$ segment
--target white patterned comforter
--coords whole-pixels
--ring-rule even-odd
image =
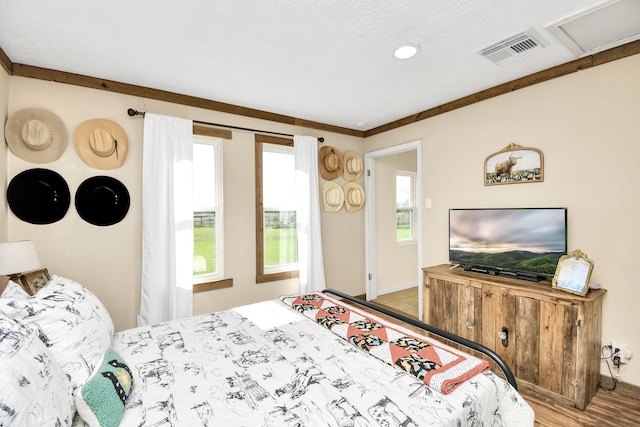
[[[130,366],[134,377],[134,390],[128,401],[121,426],[401,426],[532,426],[534,418],[533,410],[507,382],[489,372],[477,375],[446,396],[432,390],[418,379],[369,355],[277,300],[120,332],[114,336],[113,347]]]

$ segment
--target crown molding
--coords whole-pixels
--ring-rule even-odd
[[[196,97],[71,73],[20,64],[14,64],[0,46],[0,63],[9,75],[25,77],[51,81],[152,99],[269,121],[363,138],[365,138],[398,128],[498,96],[586,69],[640,53],[640,40],[588,56],[481,91],[436,107],[414,114],[367,131],[361,131],[239,106]]]
[[[364,132],[365,138],[414,123],[482,101],[527,87],[586,69],[640,53],[640,40],[633,42],[591,55],[577,59],[573,61],[496,86],[450,102],[400,119]]]
[[[9,75],[13,75],[13,64],[9,57],[6,54],[2,48],[0,48],[0,63],[5,70]]]
[[[280,123],[363,138],[363,131],[350,129],[264,111],[176,93],[82,75],[27,65],[17,63],[13,63],[9,60],[13,76],[24,77],[61,83],[124,94],[189,106]]]

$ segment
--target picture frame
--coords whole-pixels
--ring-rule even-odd
[[[50,280],[50,276],[47,269],[40,269],[29,272],[24,273],[11,277],[11,281],[12,280],[22,286],[23,288],[28,294],[33,295],[39,290],[46,285],[49,280]]]
[[[590,280],[594,265],[593,261],[587,257],[588,256],[578,249],[567,254],[560,258],[558,264],[552,283],[552,288],[564,291],[570,293],[585,296],[589,289]]]
[[[542,151],[538,149],[529,147],[525,147],[512,143],[500,151],[490,155],[485,159],[484,172],[484,186],[507,184],[542,182],[544,179],[544,159]]]

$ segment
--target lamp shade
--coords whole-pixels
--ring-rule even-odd
[[[13,242],[0,243],[0,275],[10,275],[34,270],[41,267],[35,247],[32,241],[19,241]]]

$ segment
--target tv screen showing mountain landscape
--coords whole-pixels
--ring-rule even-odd
[[[490,267],[512,271],[529,273],[548,276],[554,276],[559,258],[566,253],[566,208],[533,208],[529,209],[450,209],[450,262],[471,266]]]

